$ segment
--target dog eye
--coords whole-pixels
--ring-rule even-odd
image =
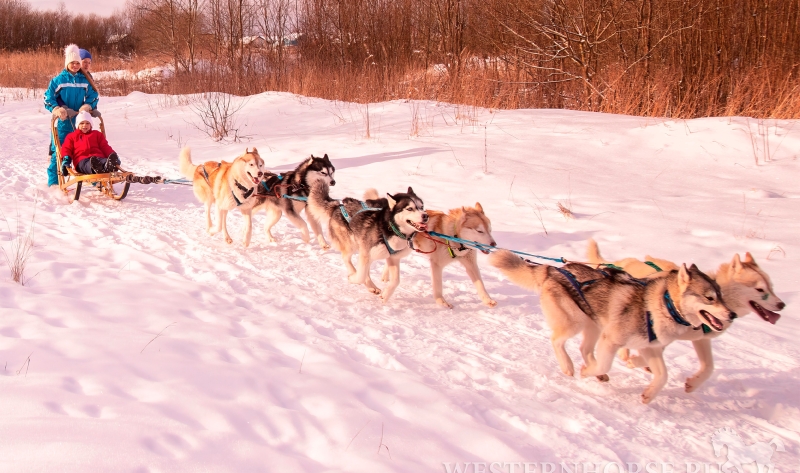
[[[760,288],[756,288],[757,292],[762,293],[766,292],[765,291],[764,289]]]
[[[482,234],[486,233],[484,231],[478,230],[477,231],[478,233]]]
[[[714,297],[712,296],[706,296],[706,298],[709,302],[713,302],[714,301]]]

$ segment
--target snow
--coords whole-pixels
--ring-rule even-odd
[[[800,193],[797,189],[800,130],[795,121],[712,118],[683,121],[552,110],[493,111],[426,102],[391,102],[362,106],[276,93],[248,97],[239,117],[241,143],[215,143],[197,128],[189,100],[141,94],[100,99],[110,142],[130,170],[176,178],[179,146],[191,145],[195,161],[231,159],[248,147],[257,147],[272,170],[288,170],[310,154],[329,153],[337,169],[334,196],[360,196],[367,187],[395,193],[411,185],[430,210],[482,203],[500,246],[544,255],[583,259],[586,238],[595,237],[606,256],[616,258],[649,254],[714,269],[738,252],[750,251],[770,276],[788,309],[775,327],[750,314],[714,342],[717,373],[695,394],[685,394],[682,383],[698,366],[691,344],[675,343],[668,350],[669,384],[650,406],[638,402],[650,375],[615,362],[610,383],[566,378],[559,372],[536,296],[506,282],[480,257],[486,287],[499,306],[483,307],[464,271],[455,265],[445,270],[445,296],[456,308],[440,309],[431,298],[426,259],[415,255],[403,261],[401,285],[388,306],[359,286],[348,285],[339,255],[302,242],[298,231],[283,219],[276,228],[277,244],[268,244],[263,233],[264,214],[257,215],[252,247],[240,247],[241,217],[235,212],[229,217],[233,246],[204,232],[203,210],[189,187],[173,185],[134,186],[125,201],[114,202],[88,188],[74,204],[45,186],[49,116],[38,99],[6,89],[0,110],[0,126],[5,138],[0,154],[0,246],[9,252],[19,224],[35,229],[35,246],[25,287],[10,281],[6,267],[0,267],[0,396],[0,471],[184,471],[401,472],[444,471],[458,462],[669,462],[717,464],[709,439],[717,428],[732,427],[748,445],[780,437],[787,448],[771,457],[777,472],[795,471],[800,457],[800,350],[797,318]],[[576,216],[568,221],[556,208],[559,201]],[[769,152],[758,130],[769,130]],[[578,360],[576,340],[567,349]]]

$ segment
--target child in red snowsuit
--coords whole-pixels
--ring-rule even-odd
[[[76,118],[78,129],[67,135],[61,149],[65,167],[71,161],[75,170],[82,174],[97,174],[114,172],[118,169],[120,162],[118,155],[110,146],[102,132],[92,130],[92,116],[87,112],[79,112]]]

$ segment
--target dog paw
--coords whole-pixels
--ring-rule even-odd
[[[603,374],[605,375],[600,375],[595,377],[601,382],[609,382],[610,379],[608,375],[607,374]]]
[[[574,369],[562,369],[562,372],[565,376],[570,377],[574,377]]]
[[[277,243],[278,241],[276,238],[271,235],[268,235],[267,238],[268,243]]]
[[[685,387],[685,392],[687,393],[691,393],[695,391],[699,386],[699,383],[697,383],[697,378],[695,377],[691,377],[686,380]]]
[[[227,244],[232,244],[233,242],[232,238],[230,237],[226,237],[225,240]]]
[[[445,307],[449,309],[453,309],[453,305],[448,302],[440,297],[441,298],[436,299],[436,303],[443,307]]]
[[[324,245],[320,245],[322,249],[326,251],[331,249],[331,246],[328,244],[322,244]]]
[[[655,395],[656,394],[652,392],[652,390],[648,388],[643,392],[641,396],[641,400],[643,404],[648,404],[654,399]]]
[[[652,373],[652,371],[649,366],[644,366],[643,368],[646,372],[651,373]]]
[[[497,305],[497,301],[490,299],[485,299],[483,302],[486,306],[490,307],[494,307]]]
[[[373,288],[368,288],[369,292],[373,293],[371,294],[379,295],[381,294],[381,290],[375,287]]]

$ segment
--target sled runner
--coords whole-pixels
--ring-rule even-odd
[[[81,174],[75,171],[71,165],[67,167],[68,175],[64,176],[62,171],[63,158],[56,125],[58,117],[53,117],[51,124],[51,133],[55,146],[58,174],[59,188],[73,200],[79,200],[83,182],[93,184],[102,193],[115,200],[121,200],[126,197],[130,184],[129,178],[133,173],[120,170],[111,173],[95,174]],[[103,118],[98,117],[100,123],[99,128],[100,132],[106,135]]]

